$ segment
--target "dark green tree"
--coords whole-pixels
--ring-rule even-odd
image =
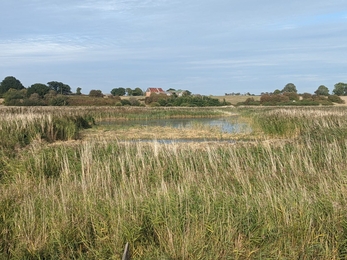
[[[183,96],[191,96],[192,93],[188,90],[186,90],[183,92]]]
[[[133,90],[130,88],[126,88],[126,92],[128,96],[132,96],[133,94]]]
[[[5,105],[14,106],[22,105],[22,102],[25,96],[26,96],[26,92],[25,92],[15,89],[10,88],[4,95],[4,103]]]
[[[47,85],[39,83],[36,83],[27,88],[27,95],[29,98],[32,94],[37,93],[41,99],[42,98],[50,91],[50,89]]]
[[[345,83],[340,82],[336,84],[335,83],[333,93],[338,96],[340,96],[347,95],[347,84]]]
[[[20,90],[25,88],[24,87],[20,81],[14,77],[12,76],[7,76],[0,84],[0,95],[4,94],[5,93],[10,89]]]
[[[121,88],[115,88],[111,90],[111,94],[114,96],[123,96],[127,93],[126,92],[125,88],[119,87]]]
[[[329,90],[326,86],[322,85],[321,84],[315,92],[313,92],[317,95],[319,95],[328,96],[329,94]]]
[[[79,86],[76,90],[76,95],[81,95],[82,94],[81,91],[82,90]]]
[[[61,82],[53,81],[49,82],[47,84],[50,88],[50,89],[54,90],[59,94],[67,95],[73,93],[71,92],[71,88],[70,86],[65,84]]]
[[[143,96],[143,91],[139,88],[138,87],[136,88],[132,91],[132,96]]]
[[[289,92],[293,92],[297,93],[297,91],[296,87],[293,83],[290,83],[286,84],[286,86],[282,89],[282,93]]]
[[[101,90],[91,90],[89,94],[90,97],[103,97],[103,94]]]
[[[329,96],[329,90],[326,86],[322,85],[320,85],[314,93],[317,95],[324,96]]]

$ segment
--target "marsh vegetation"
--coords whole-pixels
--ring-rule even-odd
[[[346,167],[347,149],[347,109],[342,107],[288,108],[247,108],[189,109],[123,108],[22,108],[1,108],[0,211],[0,259],[120,259],[125,243],[130,242],[132,259],[343,259],[347,257],[347,172]],[[122,126],[111,128],[97,123],[106,120],[125,121],[150,118],[207,117],[235,116],[252,126],[252,133],[223,133],[218,129],[197,124],[190,129],[175,129],[169,126],[159,127]],[[190,133],[196,136],[222,136],[222,140],[240,140],[236,142],[179,143],[134,142],[130,140],[145,138],[159,139],[157,135],[172,132],[172,138],[183,138]]]

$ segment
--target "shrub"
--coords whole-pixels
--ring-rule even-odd
[[[246,101],[237,103],[237,105],[260,105],[260,101],[255,101],[255,100],[252,96],[251,98],[247,98]]]
[[[133,106],[139,106],[140,105],[140,101],[137,99],[133,97],[132,97],[130,98],[129,99],[130,105]]]
[[[328,98],[329,101],[340,104],[344,104],[345,102],[346,101],[342,100],[340,96],[336,95],[329,95]]]
[[[145,104],[151,104],[153,102],[159,102],[159,100],[166,100],[170,97],[164,94],[160,94],[152,93],[150,96],[145,98]],[[160,101],[162,102],[164,101]]]
[[[298,101],[299,99],[299,95],[297,93],[293,92],[287,92],[283,93],[283,95],[288,97],[290,99],[288,100],[293,100]]]
[[[149,104],[151,105],[149,106],[154,107],[158,107],[161,105],[157,102],[153,102]]]
[[[131,105],[130,101],[127,99],[122,99],[121,102],[122,105],[124,106],[128,105],[129,107]]]
[[[90,97],[103,97],[103,94],[101,90],[91,90],[89,94]]]
[[[313,94],[307,93],[303,93],[302,95],[302,99],[305,100],[313,100],[312,95]]]
[[[64,106],[68,105],[67,97],[60,95],[55,97],[54,97],[49,100],[49,105],[54,106]]]
[[[279,103],[284,103],[289,101],[290,100],[288,96],[287,95],[277,94],[262,94],[260,98],[260,103],[264,105],[277,105]]]
[[[19,90],[13,89],[9,89],[4,95],[4,104],[7,105],[12,106],[16,105],[20,105],[22,104],[22,100],[24,97],[23,93]]]

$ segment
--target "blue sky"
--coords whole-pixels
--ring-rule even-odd
[[[0,22],[0,81],[7,76],[14,76],[27,87],[35,83],[46,83],[50,81],[60,81],[71,86],[74,92],[78,86],[82,88],[82,93],[88,94],[91,89],[100,89],[105,94],[118,87],[144,89],[152,87],[187,89],[194,93],[209,95],[223,95],[230,92],[251,93],[269,92],[282,88],[288,83],[294,83],[300,93],[307,92],[312,93],[322,84],[333,90],[335,83],[347,81],[347,0],[311,0],[301,1],[245,0],[241,1],[225,0],[85,0],[2,0],[0,4],[1,9]]]

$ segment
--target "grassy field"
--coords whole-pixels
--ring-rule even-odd
[[[347,172],[346,168],[347,146],[347,111],[345,107],[287,108],[220,108],[216,110],[174,109],[162,110],[141,108],[131,109],[105,107],[95,109],[1,108],[0,129],[3,137],[0,141],[0,259],[120,259],[126,242],[130,243],[132,259],[345,259],[347,255]],[[254,132],[242,137],[242,141],[232,143],[214,142],[195,144],[176,143],[162,144],[155,142],[134,142],[133,140],[163,129],[121,128],[121,120],[148,117],[158,118],[186,116],[228,116],[236,114],[252,125]],[[218,130],[197,125],[181,135],[173,129],[164,128],[176,138],[187,135],[200,136],[211,132],[219,136]],[[118,120],[120,126],[114,129],[92,124],[106,118]],[[241,137],[229,135],[223,138],[231,140]]]
[[[255,101],[259,101],[260,100],[260,96],[236,96],[229,95],[225,96],[212,96],[210,97],[215,98],[221,101],[221,102],[225,100],[226,102],[230,102],[232,105],[236,105],[237,103],[246,101],[249,98],[254,98]]]

